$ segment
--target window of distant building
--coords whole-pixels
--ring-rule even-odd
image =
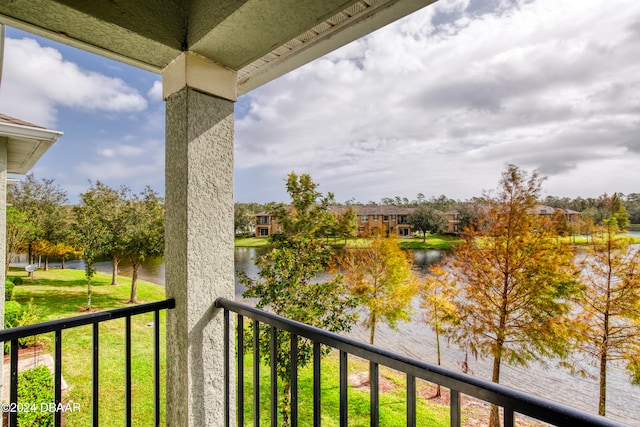
[[[378,221],[378,219],[379,215],[375,214],[377,215],[374,215],[374,221]]]
[[[259,235],[262,236],[267,236],[269,235],[269,231],[268,228],[260,228],[259,231]]]
[[[259,219],[259,224],[269,224],[269,217],[267,216],[260,216]]]
[[[396,219],[396,215],[392,215],[392,220],[395,221]]]
[[[410,230],[407,228],[400,228],[399,227],[398,232],[399,235],[404,237],[409,236],[409,234]]]
[[[361,226],[360,225],[359,230],[360,232],[364,232],[365,231],[365,227]]]
[[[398,215],[398,223],[401,224],[406,224],[408,223],[407,216],[405,215]]]
[[[368,220],[368,215],[362,215],[361,220],[363,222],[367,222]]]
[[[383,218],[383,222],[387,222],[389,221],[389,217],[388,215],[384,215]]]

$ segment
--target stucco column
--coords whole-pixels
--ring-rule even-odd
[[[233,220],[233,118],[236,79],[234,72],[186,53],[163,72],[163,88],[166,101],[166,249],[165,261],[167,297],[176,299],[176,308],[167,312],[167,426],[186,427],[223,426],[224,402],[223,341],[223,313],[212,306],[217,297],[234,298]]]

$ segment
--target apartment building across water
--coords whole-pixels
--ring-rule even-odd
[[[409,216],[416,208],[408,208],[398,207],[391,205],[368,205],[366,206],[331,206],[328,210],[337,216],[342,215],[349,209],[353,209],[356,214],[356,224],[358,236],[365,236],[378,233],[382,233],[386,235],[396,235],[402,237],[407,237],[412,235],[412,227],[409,223]],[[277,219],[268,212],[264,211],[256,214],[256,223],[255,234],[259,237],[266,237],[280,230]]]

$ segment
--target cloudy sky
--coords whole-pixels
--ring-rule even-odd
[[[335,192],[337,200],[377,201],[386,196],[445,196],[464,200],[496,187],[501,172],[509,162],[549,177],[544,186],[546,195],[595,197],[606,192],[640,193],[640,2],[629,0],[541,0],[523,1],[487,0],[440,0],[435,4],[278,79],[240,98],[236,105],[235,200],[246,202],[286,201],[283,182],[289,172],[309,173],[324,192]],[[74,198],[88,187],[88,180],[101,180],[112,186],[126,184],[138,192],[145,184],[164,192],[164,105],[160,97],[160,77],[9,28],[7,34],[4,70],[0,92],[0,112],[65,133],[34,169],[36,177],[52,178]]]

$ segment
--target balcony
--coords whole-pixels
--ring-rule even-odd
[[[385,409],[380,403],[380,367],[389,367],[406,377],[406,426],[419,426],[417,415],[417,382],[422,381],[441,385],[450,390],[449,426],[463,426],[461,399],[463,395],[501,406],[504,427],[512,427],[520,416],[557,426],[624,426],[615,421],[540,398],[474,377],[426,363],[306,325],[230,300],[218,298],[213,309],[223,313],[224,333],[224,394],[217,397],[219,402],[224,402],[224,422],[226,426],[267,425],[274,427],[280,425],[279,413],[278,384],[275,365],[264,366],[255,334],[261,324],[269,327],[271,361],[276,350],[276,340],[280,333],[291,334],[291,354],[296,355],[300,340],[310,340],[313,344],[313,382],[311,395],[300,394],[298,385],[299,373],[297,357],[292,357],[290,366],[291,394],[290,425],[294,427],[300,425],[320,426],[322,412],[321,349],[328,347],[339,355],[339,426],[349,425],[350,403],[347,373],[350,361],[359,358],[368,362],[370,382],[368,421],[369,426],[380,426],[380,415]],[[63,331],[86,325],[93,326],[91,362],[92,360],[92,425],[100,426],[99,383],[99,324],[110,320],[124,318],[124,377],[121,384],[124,397],[123,425],[132,426],[132,393],[131,342],[131,318],[148,312],[154,314],[154,361],[154,405],[155,425],[161,425],[161,413],[160,330],[160,310],[173,310],[176,301],[169,300],[101,312],[0,331],[0,341],[10,342],[10,400],[7,408],[19,408],[18,393],[18,339],[46,333],[54,333],[54,407],[62,404],[62,380]],[[235,354],[245,354],[245,342],[253,342],[249,357],[253,360],[251,372],[245,372],[244,357],[234,357]],[[269,397],[266,402],[261,394],[261,369],[267,370]],[[311,419],[301,418],[298,410],[302,403],[311,402]],[[53,411],[55,427],[64,425],[61,411]],[[9,411],[9,426],[17,426],[17,411]],[[167,403],[167,420],[176,408]],[[251,420],[245,420],[246,407],[250,408]],[[167,347],[176,346],[175,342],[167,340]],[[266,410],[269,419],[260,419]],[[251,398],[244,401],[250,389]],[[202,353],[210,350],[202,347]]]

